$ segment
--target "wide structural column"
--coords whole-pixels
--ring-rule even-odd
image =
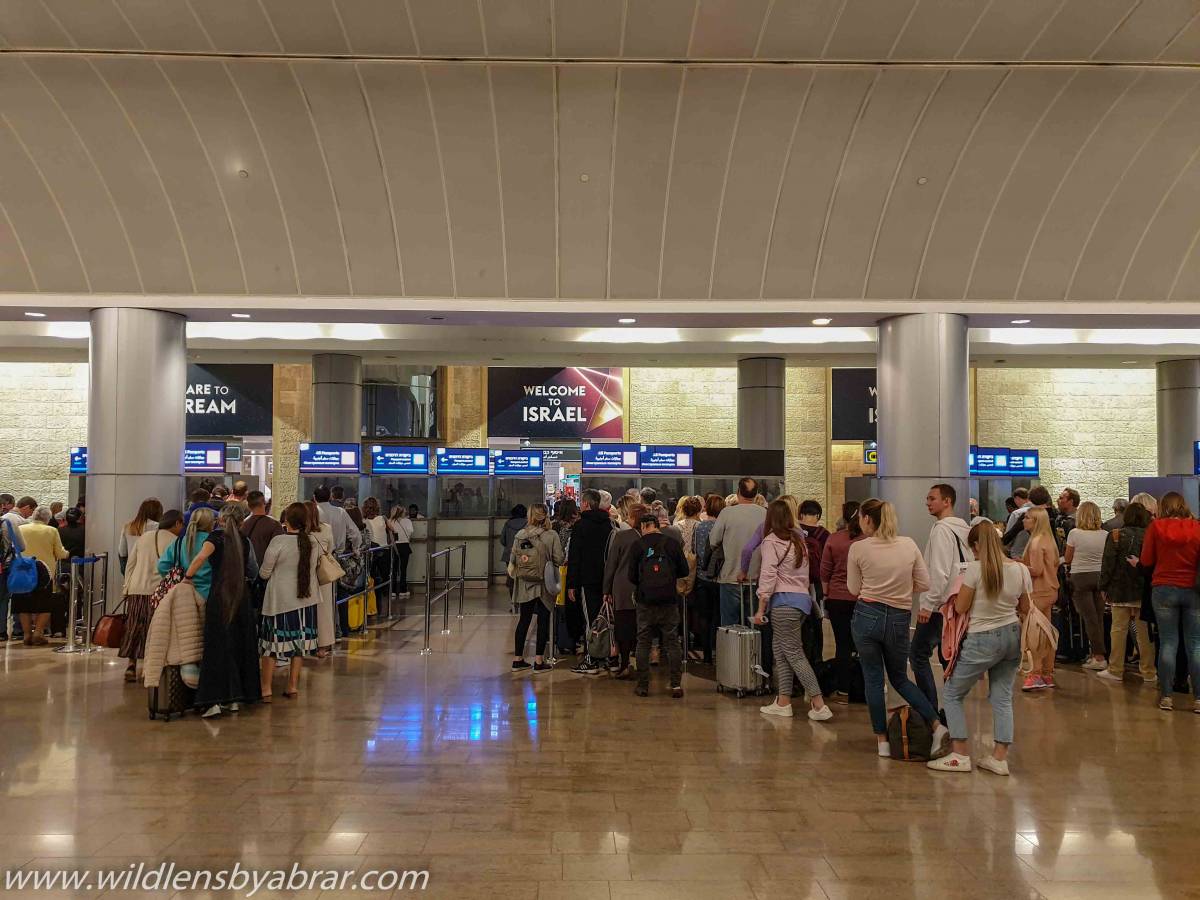
[[[1161,361],[1156,366],[1157,447],[1159,476],[1192,475],[1194,471],[1194,443],[1200,439],[1200,358]]]
[[[944,482],[953,485],[958,493],[957,514],[967,519],[969,434],[968,337],[967,317],[955,314],[923,313],[888,318],[879,324],[877,377],[878,395],[878,472],[881,498],[895,504],[902,533],[912,537],[922,547],[933,523],[923,502],[932,483]]]
[[[116,558],[121,527],[134,517],[141,500],[156,496],[166,509],[182,509],[184,489],[183,460],[186,433],[185,400],[187,371],[185,318],[175,313],[147,309],[103,308],[91,311],[86,538],[89,553],[109,552],[108,603],[110,610],[120,601],[122,578]]]
[[[785,359],[774,357],[739,358],[737,374],[737,425],[738,445],[741,449],[764,450],[783,450],[785,446],[785,388],[786,366]]]
[[[312,363],[312,433],[309,438],[314,442],[332,442],[357,443],[361,440],[362,422],[362,362],[360,357],[343,354],[315,354]]]

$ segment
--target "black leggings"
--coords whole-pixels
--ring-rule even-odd
[[[856,605],[856,601],[826,600],[826,610],[835,638],[836,651],[835,656],[836,690],[848,694],[851,685],[852,673],[856,663],[853,657],[855,650],[851,627],[851,623]]]
[[[544,655],[549,638],[550,612],[539,598],[519,604],[519,618],[516,628],[514,646],[514,656],[523,658],[528,629],[532,618],[536,615],[537,619],[536,644],[536,654],[539,658]]]
[[[402,543],[397,542],[394,546],[396,557],[396,568],[394,572],[394,579],[393,590],[397,593],[408,593],[407,568],[413,550],[408,542]]]

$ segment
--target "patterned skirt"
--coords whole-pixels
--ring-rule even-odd
[[[285,659],[315,654],[317,647],[317,617],[316,604],[273,615],[263,615],[260,620],[259,633],[259,651],[261,656]]]
[[[125,628],[118,654],[118,657],[133,660],[144,659],[146,638],[153,611],[151,607],[151,595],[126,595],[125,604],[126,619]]]

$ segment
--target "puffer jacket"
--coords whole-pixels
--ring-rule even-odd
[[[1112,532],[1104,550],[1099,586],[1113,606],[1141,607],[1143,598],[1145,577],[1142,568],[1129,565],[1126,558],[1130,556],[1140,557],[1146,529],[1134,526],[1123,526]]]
[[[190,582],[181,582],[169,591],[153,613],[146,641],[144,671],[144,683],[146,687],[157,687],[163,667],[199,662],[203,655],[204,642],[203,638],[205,601]]]

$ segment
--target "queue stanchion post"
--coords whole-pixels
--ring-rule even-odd
[[[443,624],[442,635],[448,635],[451,633],[450,626],[450,609],[449,594],[451,583],[451,563],[449,550],[446,551],[445,558],[444,581],[443,595]]]
[[[426,578],[424,628],[424,640],[421,655],[431,655],[431,627],[433,584],[432,574],[434,562],[432,555],[430,555],[426,566]]]
[[[76,653],[75,638],[76,620],[79,598],[79,581],[82,562],[80,557],[72,557],[70,561],[70,582],[67,617],[66,644],[62,647],[56,648],[55,652],[64,653]]]
[[[467,563],[467,546],[465,542],[461,546],[461,558],[459,588],[458,619],[464,619],[465,589],[465,575]]]

